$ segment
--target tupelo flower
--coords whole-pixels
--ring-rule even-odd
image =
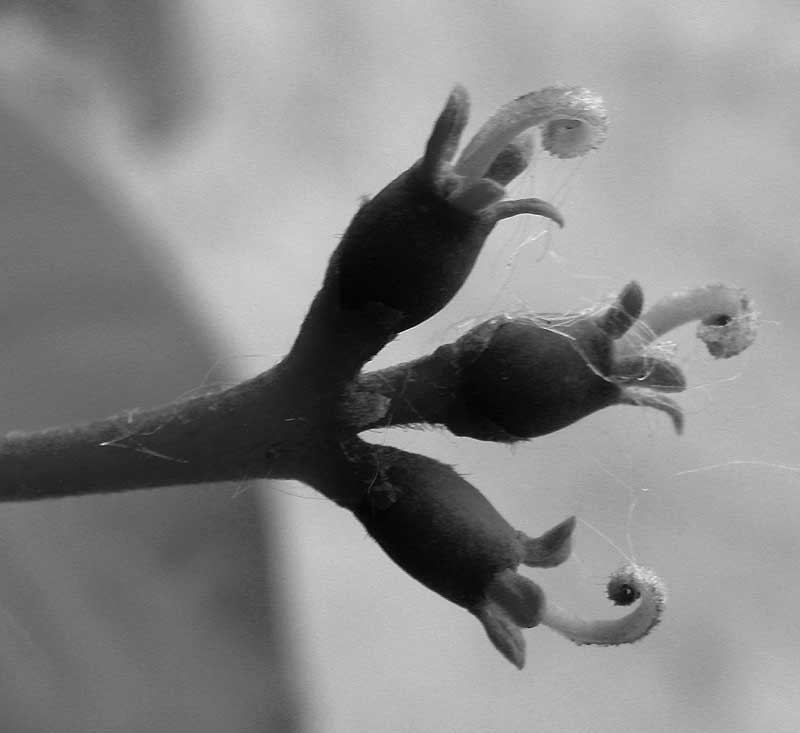
[[[395,333],[413,327],[436,313],[450,301],[468,276],[489,233],[500,220],[522,214],[540,215],[563,226],[563,219],[553,205],[536,198],[506,200],[504,186],[527,167],[535,146],[527,128],[542,127],[542,147],[560,157],[582,156],[605,138],[606,120],[601,98],[579,87],[552,87],[523,96],[499,109],[469,143],[457,161],[453,161],[468,115],[469,102],[466,90],[458,85],[451,93],[431,133],[422,158],[361,207],[355,215],[331,261],[323,288],[335,294],[343,310],[364,312],[378,305],[398,315],[393,325]]]
[[[617,343],[638,321],[643,305],[643,294],[639,284],[632,282],[623,288],[614,303],[597,313],[557,316],[539,315],[518,317],[500,316],[484,323],[467,333],[454,345],[460,364],[459,398],[452,405],[446,424],[455,433],[483,439],[511,442],[539,436],[562,428],[600,409],[617,404],[632,404],[649,406],[668,413],[677,432],[681,432],[683,420],[679,406],[662,393],[685,390],[686,382],[680,369],[670,361],[633,350],[620,353]]]
[[[719,284],[681,291],[661,299],[642,315],[644,298],[640,286],[633,281],[624,287],[612,305],[598,312],[558,316],[538,315],[517,317],[499,316],[475,327],[453,345],[459,376],[458,393],[451,403],[444,422],[454,433],[480,439],[510,442],[536,437],[562,428],[598,410],[615,405],[649,406],[668,414],[677,433],[683,429],[683,414],[679,405],[665,394],[684,390],[687,383],[679,367],[670,360],[650,353],[649,344],[669,331],[693,320],[699,320],[697,335],[717,359],[737,355],[755,340],[757,316],[744,291]]]
[[[680,406],[667,395],[685,390],[687,381],[678,365],[651,348],[652,341],[693,319],[699,321],[698,334],[715,357],[734,356],[754,341],[758,318],[748,297],[739,289],[718,284],[677,292],[659,300],[643,314],[644,296],[638,283],[630,282],[607,307],[571,314],[533,314],[497,316],[476,326],[454,342],[416,360],[361,376],[349,391],[351,413],[345,419],[360,431],[384,425],[441,424],[456,434],[483,440],[510,442],[525,440],[556,431],[605,407],[627,405],[651,407],[667,414],[679,434],[683,429],[683,416]]]
[[[452,468],[427,457],[393,448],[351,441],[346,450],[355,471],[370,482],[364,500],[352,510],[370,534],[397,565],[426,586],[477,617],[495,647],[520,670],[525,664],[525,641],[520,630],[543,624],[579,644],[614,645],[633,642],[645,635],[658,622],[664,607],[664,587],[653,573],[631,565],[613,574],[608,587],[608,597],[618,605],[638,604],[629,614],[614,620],[586,621],[549,602],[538,584],[517,572],[520,565],[546,569],[562,564],[571,553],[575,517],[570,517],[534,539],[511,526],[482,494]]]

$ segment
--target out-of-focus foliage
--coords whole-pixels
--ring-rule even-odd
[[[11,732],[160,731],[229,731],[297,730],[298,721],[283,623],[285,608],[276,538],[268,531],[258,494],[238,486],[210,486],[21,505],[5,505],[0,512],[0,729]],[[79,144],[91,144],[91,135],[74,137],[81,118],[91,120],[96,84],[103,79],[119,93],[119,120],[131,123],[129,134],[154,156],[167,154],[191,110],[165,97],[173,67],[163,52],[170,44],[157,36],[165,29],[158,3],[112,4],[102,8],[110,27],[75,4],[43,3],[36,13],[7,16],[6,34],[17,28],[29,33],[29,61],[39,58],[39,66],[3,67],[5,103],[0,109],[0,214],[3,232],[0,260],[2,423],[5,429],[25,429],[102,417],[123,408],[167,402],[200,383],[218,355],[206,329],[181,296],[180,277],[155,229],[123,206],[128,192],[121,186],[103,193],[97,179],[106,163],[100,154],[84,167]],[[117,8],[140,9],[126,19],[114,17]],[[67,59],[59,68],[46,61]],[[70,76],[79,67],[85,76]]]

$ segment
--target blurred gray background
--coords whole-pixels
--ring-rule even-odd
[[[519,673],[496,653],[472,617],[427,591],[390,563],[351,517],[300,484],[237,485],[3,508],[0,526],[1,727],[5,730],[230,731],[795,731],[800,729],[797,534],[800,480],[796,299],[800,102],[800,10],[794,2],[446,2],[311,2],[179,0],[41,2],[0,5],[0,99],[4,425],[9,430],[103,416],[122,408],[165,401],[204,384],[256,374],[284,354],[323,274],[326,260],[363,194],[374,193],[419,156],[433,120],[455,81],[470,89],[473,131],[500,103],[553,82],[585,85],[605,96],[612,120],[608,143],[581,163],[539,159],[518,190],[557,202],[568,222],[561,232],[534,221],[499,226],[465,288],[445,311],[392,344],[375,362],[381,366],[431,350],[470,323],[503,310],[566,311],[590,306],[635,277],[651,301],[676,288],[722,281],[747,288],[763,320],[758,342],[739,359],[714,364],[685,328],[668,345],[690,378],[685,435],[676,438],[664,416],[628,406],[609,409],[557,434],[509,449],[429,431],[380,431],[369,437],[453,462],[522,530],[537,534],[574,512],[580,517],[574,558],[560,569],[531,573],[553,599],[588,616],[614,615],[604,598],[604,579],[629,556],[659,572],[670,588],[665,620],[646,641],[618,649],[579,648],[542,628],[528,631],[528,666]]]

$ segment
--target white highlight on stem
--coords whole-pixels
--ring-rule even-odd
[[[609,587],[629,589],[633,595],[639,597],[639,602],[635,609],[619,619],[587,621],[547,601],[540,617],[540,622],[579,645],[601,645],[608,646],[635,642],[645,636],[660,620],[666,602],[666,590],[664,584],[653,571],[634,564],[629,564],[616,571],[611,578]]]
[[[471,178],[483,177],[500,152],[518,135],[530,127],[542,127],[542,146],[554,156],[562,158],[578,157],[597,147],[604,141],[607,131],[607,114],[601,97],[582,87],[554,86],[524,95],[501,107],[481,128],[462,152],[454,167],[455,173]]]
[[[727,358],[738,354],[752,344],[757,333],[758,319],[751,301],[743,290],[720,284],[714,284],[676,292],[658,301],[646,311],[624,337],[617,341],[617,357],[639,352],[647,345],[672,330],[692,321],[700,321],[696,335],[705,343],[710,353],[717,358]]]

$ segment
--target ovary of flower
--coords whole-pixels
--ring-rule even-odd
[[[555,157],[568,158],[581,156],[600,145],[605,139],[607,131],[607,114],[601,97],[582,87],[554,86],[524,95],[501,107],[480,129],[461,154],[454,166],[454,172],[471,179],[482,178],[499,154],[514,138],[528,128],[539,126],[542,130],[542,146]]]

